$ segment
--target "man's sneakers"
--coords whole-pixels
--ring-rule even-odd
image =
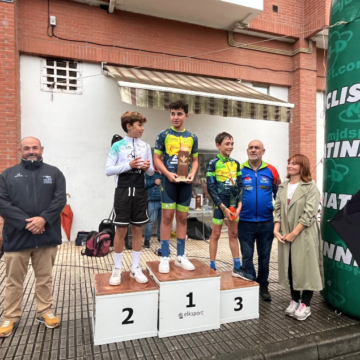
[[[120,285],[121,281],[121,269],[117,268],[114,268],[111,276],[109,280],[109,285],[114,286]]]
[[[144,243],[144,248],[150,248],[150,240],[145,240]]]
[[[259,291],[260,295],[263,300],[266,301],[271,301],[272,299],[268,289],[268,286],[261,286],[260,284]]]
[[[7,320],[6,319],[0,327],[0,338],[4,338],[10,336],[16,328],[18,326],[18,322],[11,321]]]
[[[311,311],[310,306],[308,307],[303,303],[301,303],[297,310],[295,312],[293,316],[296,319],[301,321],[305,320],[311,315]]]
[[[292,299],[289,305],[285,311],[285,314],[288,316],[293,317],[295,313],[299,307],[300,303],[293,300]]]
[[[58,317],[57,317],[52,313],[48,313],[41,316],[37,317],[36,316],[36,321],[40,322],[45,324],[46,327],[51,329],[56,328],[60,326],[60,321]]]
[[[170,272],[169,259],[168,257],[162,257],[160,262],[158,271],[161,273],[168,273]]]
[[[195,270],[195,266],[187,259],[186,255],[181,255],[183,256],[177,256],[175,260],[175,265],[181,267],[185,270],[191,271]]]
[[[248,274],[242,267],[238,269],[234,268],[233,269],[232,276],[242,278],[244,280],[249,281],[253,281],[255,280],[253,276],[249,274]]]
[[[134,269],[131,269],[130,273],[130,277],[135,279],[138,283],[146,283],[148,282],[148,278],[143,274],[142,270],[139,266]]]

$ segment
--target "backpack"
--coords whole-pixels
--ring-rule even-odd
[[[123,139],[123,137],[119,136],[121,135],[115,134],[112,139],[111,143],[111,147],[115,142],[117,142]]]
[[[110,246],[111,241],[110,236],[107,232],[101,232],[91,231],[88,235],[87,237],[85,250],[82,250],[81,255],[85,255],[89,256],[100,257],[106,256],[109,252]]]

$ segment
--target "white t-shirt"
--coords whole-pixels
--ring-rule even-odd
[[[287,201],[288,205],[289,205],[295,191],[299,183],[293,184],[288,183],[287,197]]]

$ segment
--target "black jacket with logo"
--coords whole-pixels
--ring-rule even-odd
[[[50,246],[55,246],[61,244],[61,224],[60,215],[66,203],[66,186],[64,176],[60,170],[53,166],[46,164],[41,161],[33,161],[21,160],[21,163],[5,170],[0,176],[0,215],[4,218],[3,239],[4,252],[18,251],[32,248]],[[43,234],[33,234],[25,228],[27,224],[26,219],[30,218],[40,216],[46,220],[45,231]]]

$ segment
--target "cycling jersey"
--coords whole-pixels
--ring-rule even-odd
[[[131,138],[125,135],[125,138],[113,144],[112,146],[107,160],[105,172],[107,176],[117,175],[115,178],[115,187],[123,188],[130,187],[144,188],[145,184],[144,171],[140,169],[132,169],[129,162],[137,157],[141,157],[143,161],[150,160],[150,166],[146,173],[153,176],[154,172],[150,145],[137,138]]]
[[[198,156],[198,139],[196,135],[184,129],[183,131],[176,131],[172,126],[171,128],[161,131],[158,136],[156,140],[154,153],[164,156],[164,164],[167,170],[173,173],[177,173],[178,153],[180,149],[189,151],[189,153],[193,158]],[[191,171],[191,162],[189,162],[189,174]]]
[[[258,222],[259,221],[268,221],[273,219],[273,204],[272,199],[275,199],[278,188],[281,181],[278,172],[272,165],[268,164],[263,161],[257,170],[253,170],[248,161],[241,164],[243,188],[243,204],[240,216],[240,221]]]
[[[238,202],[242,202],[243,191],[242,176],[239,162],[229,157],[224,157],[218,154],[217,157],[209,162],[206,175],[207,179],[207,187],[210,195],[214,202],[214,205],[217,206],[224,202],[224,201],[231,202],[231,206],[237,207]]]

